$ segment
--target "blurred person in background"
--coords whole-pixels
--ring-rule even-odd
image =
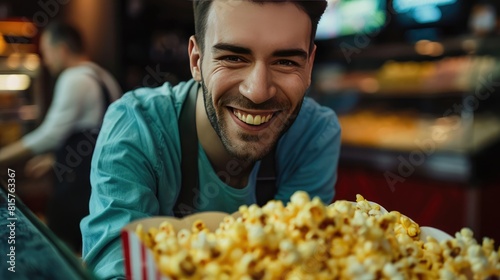
[[[302,190],[328,204],[333,200],[337,165],[340,149],[340,126],[334,112],[305,96],[311,82],[311,75],[316,49],[314,42],[316,26],[327,5],[327,1],[256,1],[194,0],[195,35],[190,37],[188,49],[192,79],[174,86],[168,83],[158,88],[140,88],[128,93],[109,108],[95,149],[91,173],[92,190],[89,215],[82,220],[83,259],[100,279],[124,278],[124,259],[119,233],[125,225],[134,220],[158,215],[182,217],[193,212],[210,211],[236,212],[241,205],[262,204],[271,199],[287,202],[295,191]],[[276,174],[273,185],[260,185],[259,174],[274,167]],[[264,165],[269,156],[274,159],[274,164]]]
[[[83,39],[78,29],[66,23],[54,21],[45,28],[40,39],[40,50],[44,63],[52,76],[57,77],[52,102],[46,116],[39,127],[19,140],[5,147],[0,150],[0,166],[7,166],[27,160],[24,173],[29,177],[38,178],[54,170],[55,184],[51,199],[48,204],[47,217],[48,226],[76,252],[81,252],[81,235],[78,222],[88,213],[88,202],[90,195],[90,162],[97,135],[105,112],[110,104],[121,96],[122,92],[118,83],[110,73],[89,59],[85,51]]]

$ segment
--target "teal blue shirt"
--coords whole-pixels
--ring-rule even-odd
[[[194,80],[172,87],[169,83],[157,88],[141,88],[128,93],[111,105],[106,114],[93,157],[91,176],[92,190],[89,208],[91,213],[80,222],[83,238],[83,259],[99,278],[107,279],[124,276],[123,256],[120,238],[120,231],[126,224],[134,220],[151,216],[164,215],[173,216],[172,210],[178,196],[181,183],[181,158],[178,119],[182,105]],[[278,190],[275,198],[286,203],[294,192],[298,190],[308,191],[311,197],[318,196],[327,204],[333,200],[337,165],[340,147],[340,128],[336,115],[331,109],[321,106],[312,99],[305,97],[301,110],[294,123],[279,141],[276,153],[277,182]],[[231,213],[237,211],[239,206],[255,203],[255,182],[260,162],[256,163],[245,188],[235,189],[225,184],[214,171],[202,147],[199,144],[198,157],[200,188],[197,209],[201,211],[217,210]]]

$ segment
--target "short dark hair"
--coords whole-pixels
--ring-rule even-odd
[[[246,0],[248,1],[261,4],[268,2],[270,3],[275,2],[290,2],[296,5],[308,15],[311,21],[312,25],[310,44],[309,52],[312,50],[318,23],[327,6],[327,0]],[[208,12],[213,1],[214,0],[194,0],[193,3],[195,30],[195,37],[202,52],[204,47],[204,43],[207,24]]]
[[[44,29],[44,33],[50,34],[50,41],[52,45],[63,43],[67,45],[70,51],[76,54],[82,54],[84,51],[84,45],[82,37],[78,29],[71,25],[70,24],[58,21],[53,21]]]

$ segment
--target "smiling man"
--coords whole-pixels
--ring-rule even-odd
[[[168,84],[156,89],[142,88],[129,93],[108,110],[93,158],[90,214],[81,223],[84,242],[83,253],[85,262],[103,279],[124,276],[122,250],[120,246],[119,233],[123,226],[133,220],[156,215],[173,215],[180,216],[199,211],[216,211],[235,212],[240,205],[261,204],[272,198],[287,202],[294,191],[303,190],[329,204],[333,198],[340,144],[340,127],[333,111],[319,105],[305,95],[311,83],[311,75],[316,48],[313,41],[317,24],[326,6],[326,0],[300,1],[201,0],[194,2],[196,35],[189,39],[189,52],[192,80],[172,87]],[[263,187],[259,179],[269,158],[276,175],[275,180]]]

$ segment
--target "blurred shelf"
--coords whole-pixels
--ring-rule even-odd
[[[472,154],[500,139],[500,117],[492,114],[485,114],[474,116],[470,114],[468,118],[455,115],[437,118],[422,117],[413,112],[380,112],[368,110],[361,110],[354,113],[338,116],[342,129],[342,140],[344,144],[381,149],[387,149],[399,151],[411,151],[421,149],[422,143],[431,143],[433,150],[461,154]]]
[[[480,37],[468,35],[464,35],[433,42],[422,40],[414,44],[408,43],[394,43],[372,44],[365,46],[363,38],[342,39],[333,48],[331,43],[322,45],[322,42],[317,42],[320,48],[330,48],[324,58],[326,60],[341,62],[354,65],[362,61],[384,61],[388,59],[401,60],[401,61],[414,60],[425,61],[438,59],[448,56],[475,55],[496,55],[500,54],[500,50],[498,47],[500,44],[500,36]],[[431,45],[424,46],[423,50],[418,48],[422,46],[422,43],[431,43]],[[427,53],[425,47],[429,48]]]
[[[500,84],[495,82],[500,75],[499,59],[491,56],[459,56],[461,57],[445,58],[440,60],[419,62],[413,61],[397,62],[393,60],[385,61],[378,69],[368,70],[351,70],[335,64],[324,64],[315,74],[316,81],[314,85],[315,91],[323,95],[351,92],[373,96],[420,97],[424,98],[442,95],[450,95],[461,96],[481,90],[488,90],[492,87]]]

